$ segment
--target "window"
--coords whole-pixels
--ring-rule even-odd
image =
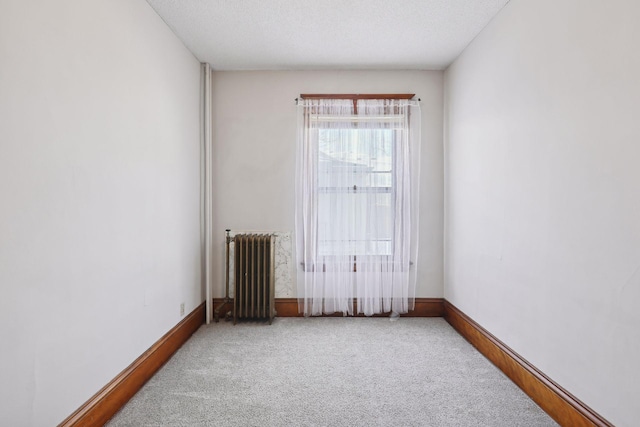
[[[358,299],[358,312],[370,314],[388,311],[406,312],[413,299],[411,290],[415,288],[415,276],[410,270],[417,251],[417,222],[420,124],[419,103],[406,99],[308,99],[299,103],[299,109],[296,205],[296,225],[299,293],[305,314],[339,311],[353,314],[352,299]]]
[[[359,129],[356,123],[349,123],[355,127],[344,130],[338,130],[330,128],[320,128],[318,134],[318,255],[350,255],[359,256],[392,254],[394,209],[392,209],[393,197],[393,162],[394,130],[385,128]],[[346,217],[341,221],[335,221],[333,210],[342,205]],[[368,232],[350,233],[349,231],[366,225],[370,226]],[[361,218],[366,214],[373,223],[369,224]],[[351,235],[354,240],[344,240]]]

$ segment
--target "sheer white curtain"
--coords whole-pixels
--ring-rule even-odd
[[[354,315],[353,301],[355,297],[358,312],[367,315],[385,312],[405,313],[413,307],[415,294],[418,230],[420,146],[420,110],[417,101],[395,99],[367,100],[307,99],[298,102],[298,141],[296,193],[296,238],[298,295],[301,310],[307,315],[338,312]]]

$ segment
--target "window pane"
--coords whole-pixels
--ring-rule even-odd
[[[318,199],[318,250],[320,255],[392,255],[393,222],[392,193],[357,193],[338,192],[336,193],[320,193]],[[336,211],[340,215],[335,215]]]
[[[319,129],[319,149],[318,182],[320,187],[379,187],[392,187],[393,141],[393,129]]]
[[[333,129],[319,129],[318,198],[318,250],[320,255],[391,255],[392,249],[394,210],[392,205],[393,183],[393,129],[354,129],[344,127]]]

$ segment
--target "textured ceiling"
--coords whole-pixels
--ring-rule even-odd
[[[210,63],[215,70],[293,70],[318,69],[445,69],[509,0],[147,0],[151,5],[200,61]]]

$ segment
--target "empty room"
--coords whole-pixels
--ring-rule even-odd
[[[635,0],[59,0],[0,0],[0,426],[386,426],[640,426],[640,153],[640,3]]]

